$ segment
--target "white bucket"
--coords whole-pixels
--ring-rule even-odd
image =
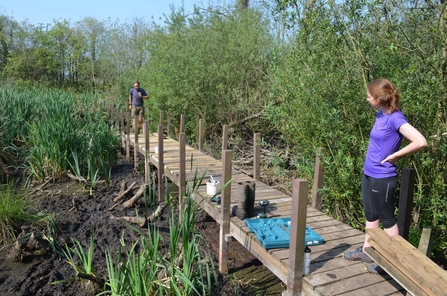
[[[156,153],[157,155],[159,151],[158,150],[158,146],[154,146],[155,155]]]
[[[215,195],[217,192],[219,182],[215,183],[208,182],[206,183],[207,187],[207,194],[210,195]]]

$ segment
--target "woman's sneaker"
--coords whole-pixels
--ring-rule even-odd
[[[342,257],[347,260],[356,261],[360,261],[368,263],[372,263],[374,262],[367,254],[363,252],[363,248],[362,246],[351,252],[346,252],[342,254]]]

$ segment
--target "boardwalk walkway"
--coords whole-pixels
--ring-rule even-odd
[[[325,243],[318,246],[312,246],[310,273],[303,277],[303,295],[351,295],[355,296],[388,295],[401,295],[406,293],[389,275],[382,276],[372,275],[364,271],[365,263],[346,261],[340,256],[343,252],[354,249],[362,244],[364,236],[362,232],[355,229],[332,218],[308,205],[306,224],[324,238]],[[286,284],[288,272],[288,259],[289,253],[287,248],[265,250],[257,240],[255,235],[249,231],[242,221],[233,216],[230,220],[230,233],[233,237],[266,266],[280,279]],[[237,204],[237,183],[244,181],[256,182],[256,201],[268,199],[270,203],[267,209],[267,217],[290,217],[292,200],[290,196],[278,191],[259,181],[253,179],[234,167],[232,171],[231,198],[231,208]],[[210,174],[215,178],[221,180],[222,174],[222,162],[190,147],[186,146],[186,180],[192,180],[197,168],[200,175],[206,172],[207,178]],[[174,183],[179,185],[179,142],[167,137],[163,142],[164,174]],[[205,198],[200,204],[216,221],[220,221],[220,205]],[[158,167],[159,161],[159,155],[155,153],[154,148],[157,144],[159,138],[153,134],[149,137],[149,158],[151,163]],[[141,133],[138,138],[139,153],[146,155],[144,137]],[[206,185],[204,181],[198,192],[201,196],[206,197]],[[129,145],[134,146],[134,135],[130,134]],[[256,205],[255,210],[260,213],[260,207]],[[124,136],[122,141],[126,142],[128,138]]]

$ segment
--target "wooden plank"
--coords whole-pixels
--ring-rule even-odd
[[[405,291],[394,279],[390,278],[390,279],[371,285],[365,288],[365,287],[341,294],[339,295],[348,296],[371,296],[375,295],[379,296],[384,295],[398,295],[402,296],[402,293]]]
[[[380,291],[374,290],[377,288],[373,285],[379,284],[381,285],[386,282],[389,278],[389,276],[381,277],[383,276],[375,276],[364,272],[363,265],[359,264],[360,265],[354,265],[347,268],[340,269],[337,273],[333,272],[331,276],[339,275],[337,279],[327,283],[326,285],[318,285],[315,290],[324,295],[342,295],[349,292],[358,291],[359,289],[363,289],[369,293],[369,295],[383,295]],[[343,276],[343,274],[348,274],[352,276],[350,277]]]
[[[370,243],[378,252],[400,271],[404,273],[407,277],[421,289],[432,295],[444,295],[445,291],[447,291],[447,272],[437,265],[399,235],[390,237],[382,229],[376,228],[378,229],[368,229],[368,234],[371,236]],[[393,274],[394,270],[387,270],[388,273]],[[407,285],[401,283],[408,290]],[[392,276],[397,280],[397,277]]]
[[[389,274],[402,286],[410,293],[413,295],[421,296],[428,295],[423,289],[413,282],[411,278],[408,277],[405,273],[400,270],[400,266],[396,266],[396,261],[389,260],[376,250],[371,247],[368,247],[363,250],[378,264]]]

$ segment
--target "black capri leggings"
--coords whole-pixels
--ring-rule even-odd
[[[380,178],[373,178],[363,174],[361,186],[363,203],[366,219],[369,222],[373,222],[379,220],[382,224],[383,227],[387,229],[393,227],[396,223],[396,219],[394,215],[395,204],[394,199],[395,190],[397,185],[397,177]]]

